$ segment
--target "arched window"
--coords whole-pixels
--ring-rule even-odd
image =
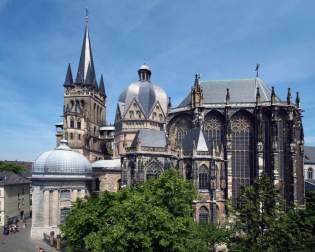
[[[94,103],[93,109],[94,107],[92,114],[93,112],[94,121],[96,121],[96,114],[95,116],[96,112],[96,104]]]
[[[313,179],[313,168],[309,167],[308,170],[307,178],[309,179]]]
[[[156,112],[153,112],[153,114],[152,119],[155,120],[157,115]]]
[[[163,121],[163,115],[161,114],[159,114],[159,121]]]
[[[64,223],[67,216],[70,212],[70,208],[61,208],[60,211],[60,222],[61,224]]]
[[[217,146],[221,146],[221,145],[223,141],[223,118],[219,114],[211,112],[212,113],[208,114],[205,118],[204,129],[204,134],[207,142],[209,143],[210,149],[212,149],[212,147],[216,148]]]
[[[130,180],[131,185],[133,185],[135,181],[135,164],[132,162],[130,162],[129,165],[130,176],[131,182]]]
[[[207,208],[203,206],[203,208],[202,206],[199,210],[199,223],[202,224],[207,224],[209,221],[209,212]]]
[[[253,161],[253,141],[252,143],[253,135],[253,128],[252,123],[248,115],[242,113],[238,113],[231,119],[232,147],[232,193],[233,203],[236,203],[236,199],[239,197],[241,188],[250,184],[251,177],[251,173],[254,168]]]
[[[186,134],[185,130],[184,132],[183,129],[179,128],[176,133],[176,146],[178,147],[182,146],[182,142],[184,137]]]
[[[192,178],[192,168],[190,164],[187,164],[185,168],[186,175],[186,179],[189,180],[193,179]]]
[[[160,174],[161,174],[163,170],[159,162],[158,162],[154,160],[155,161],[152,161],[145,167],[146,171],[146,179],[158,178]]]
[[[130,119],[133,119],[134,117],[134,112],[133,111],[129,111],[129,115]]]
[[[100,108],[100,122],[103,123],[103,115],[102,114],[103,110],[104,109]]]
[[[205,165],[201,165],[203,166],[199,167],[199,189],[209,189],[209,173],[208,169]]]
[[[70,128],[74,128],[74,119],[72,117],[70,120]]]
[[[80,129],[81,129],[81,121],[82,120],[78,119],[77,124],[77,128]]]
[[[173,119],[172,120],[168,125],[168,130],[170,138],[169,138],[171,143],[171,147],[175,149],[175,148],[182,147],[182,143],[184,138],[189,130],[190,129],[192,128],[192,118],[190,115],[184,114],[180,115]]]
[[[140,118],[141,120],[141,112],[140,111],[136,111],[136,113],[139,119]]]

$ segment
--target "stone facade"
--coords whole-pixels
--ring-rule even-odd
[[[66,178],[62,181],[55,180],[55,181],[34,180],[33,185],[33,193],[32,197],[33,205],[32,222],[31,237],[34,239],[43,239],[43,233],[49,234],[53,230],[55,234],[59,234],[60,232],[58,225],[63,222],[65,217],[70,210],[72,202],[76,201],[79,198],[84,198],[85,196],[89,196],[89,192],[87,186],[85,182],[78,180],[79,181],[72,180],[68,182]]]
[[[304,204],[303,165],[304,142],[301,110],[299,106],[300,100],[298,92],[294,103],[289,88],[286,101],[282,101],[275,93],[274,87],[271,91],[260,78],[238,80],[216,81],[201,81],[197,74],[191,91],[177,107],[168,109],[165,131],[161,129],[165,137],[165,146],[155,146],[156,139],[154,131],[146,133],[149,135],[139,138],[143,130],[139,129],[132,142],[123,155],[122,179],[124,184],[131,185],[137,182],[145,181],[148,176],[157,176],[171,164],[179,168],[184,178],[192,180],[199,192],[199,199],[193,202],[196,221],[203,221],[217,223],[224,222],[226,214],[226,203],[229,199],[235,204],[240,193],[241,187],[252,184],[254,180],[264,172],[271,178],[283,197],[287,206]],[[115,128],[118,136],[120,129]],[[146,139],[152,140],[145,144]]]
[[[63,118],[63,122],[56,125],[57,131],[56,135],[57,139],[57,145],[62,138],[67,139],[70,147],[87,157],[90,161],[94,161],[106,158],[111,155],[111,150],[113,138],[109,137],[107,133],[103,130],[106,125],[106,96],[103,78],[102,75],[98,85],[96,78],[90,41],[88,28],[86,25],[84,36],[78,70],[76,80],[73,79],[70,64],[69,64],[64,84],[64,95]]]

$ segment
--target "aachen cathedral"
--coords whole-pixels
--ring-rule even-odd
[[[93,61],[92,48],[87,24],[86,23],[78,70],[74,79],[69,64],[64,84],[64,97],[63,122],[57,124],[57,142],[66,137],[70,147],[84,155],[91,163],[98,160],[119,159],[121,163],[121,177],[119,181],[120,185],[129,186],[158,176],[169,167],[177,167],[184,178],[192,181],[201,196],[193,202],[196,220],[222,223],[226,215],[226,200],[236,202],[242,186],[250,185],[263,171],[269,175],[280,190],[286,204],[302,205],[304,198],[303,173],[303,150],[304,142],[299,93],[293,99],[289,88],[286,99],[280,98],[272,86],[271,90],[260,77],[244,79],[218,80],[202,80],[199,75],[196,75],[190,91],[178,105],[173,106],[170,98],[162,88],[154,83],[151,68],[144,63],[135,74],[134,79],[121,94],[117,102],[114,125],[109,125],[106,120],[106,98],[105,85],[102,76],[97,79]]]

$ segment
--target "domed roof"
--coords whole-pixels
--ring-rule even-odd
[[[33,165],[32,173],[51,174],[67,174],[84,175],[91,171],[91,165],[89,161],[81,154],[72,150],[67,144],[67,140],[61,140],[59,146],[53,150],[45,152],[38,157],[35,161]]]
[[[130,84],[121,94],[119,98],[119,102],[121,105],[123,104],[124,109],[128,109],[133,99],[136,99],[142,108],[144,112],[146,117],[148,117],[156,103],[159,102],[162,109],[166,115],[167,109],[167,95],[165,91],[160,87],[151,83],[150,78],[151,72],[150,68],[146,65],[142,65],[138,70],[139,76],[139,81],[135,81]],[[120,112],[125,112],[124,110]]]

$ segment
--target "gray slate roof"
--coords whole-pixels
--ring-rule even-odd
[[[137,133],[131,145],[131,147],[137,147],[137,143],[139,142],[141,147],[149,147],[162,148],[166,147],[167,142],[166,141],[166,137],[165,132],[151,129],[140,129]]]
[[[8,185],[21,184],[28,184],[32,182],[30,180],[25,178],[22,174],[11,172],[13,171],[0,171],[0,186]]]
[[[92,52],[90,39],[89,34],[88,28],[86,25],[85,29],[83,41],[78,69],[78,70],[76,78],[76,83],[79,84],[86,84],[93,85],[93,82],[96,77],[94,65]]]
[[[305,188],[305,192],[315,191],[315,180],[309,179],[308,179],[304,181]]]
[[[225,103],[227,89],[229,89],[230,97],[230,103],[252,103],[256,102],[256,97],[257,87],[259,87],[261,98],[261,102],[270,101],[271,97],[271,91],[263,81],[259,78],[254,78],[250,79],[245,79],[223,80],[219,80],[199,81],[203,91],[204,103],[208,104],[215,103]],[[190,92],[178,106],[179,107],[183,107],[188,106],[191,102],[191,95]],[[279,97],[275,98],[280,101]]]
[[[315,164],[315,147],[311,146],[304,146],[304,163],[307,164]]]
[[[203,132],[201,128],[199,127],[197,127],[189,130],[183,140],[182,147],[183,145],[183,151],[186,152],[192,152],[194,147],[194,143],[195,143],[197,152],[198,151],[208,151],[209,149],[209,148],[205,140]]]

